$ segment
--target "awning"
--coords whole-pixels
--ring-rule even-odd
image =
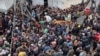
[[[13,4],[13,0],[0,0],[0,12],[7,12],[7,11]]]

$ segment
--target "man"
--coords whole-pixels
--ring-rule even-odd
[[[21,55],[28,54],[28,49],[26,43],[27,42],[23,42],[21,46],[16,49],[17,56],[18,54],[20,56],[20,53],[24,53]]]
[[[24,52],[23,50],[19,52],[18,56],[27,56],[26,53],[27,52]]]
[[[94,13],[94,9],[96,8],[96,1],[95,0],[91,0],[91,9]]]
[[[52,20],[52,19],[49,15],[45,15],[45,17],[47,22],[51,22]]]
[[[97,10],[97,13],[100,13],[100,2],[99,2]]]

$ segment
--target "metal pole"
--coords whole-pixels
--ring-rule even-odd
[[[15,20],[16,8],[15,9],[16,5],[16,0],[14,0],[14,7],[13,5],[14,11],[13,21],[12,24],[13,24],[12,27],[12,32],[11,43],[11,56],[13,56],[14,52],[13,54],[13,42],[14,30],[15,24]]]

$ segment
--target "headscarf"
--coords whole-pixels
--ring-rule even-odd
[[[26,53],[27,52],[19,52],[18,56],[27,56]]]

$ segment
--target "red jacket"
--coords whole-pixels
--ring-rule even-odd
[[[94,36],[94,38],[96,41],[100,41],[100,33],[96,33]]]

